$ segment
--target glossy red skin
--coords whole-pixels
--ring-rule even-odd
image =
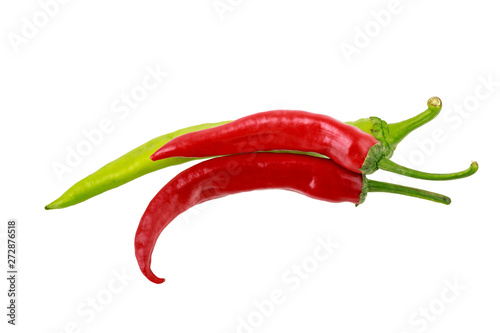
[[[150,268],[153,249],[158,238],[163,229],[181,213],[200,203],[229,195],[248,191],[270,189],[282,189],[296,192],[315,199],[331,202],[346,202],[359,203],[360,197],[363,187],[363,176],[345,169],[329,159],[288,153],[256,153],[225,156],[211,159],[195,165],[179,174],[164,186],[152,200],[143,215],[137,230],[135,238],[135,251],[139,266],[144,275],[153,282],[161,284],[164,280],[154,275]]]
[[[277,110],[253,114],[214,128],[202,130],[182,135],[168,142],[150,157],[155,160],[171,157],[202,157],[274,150],[294,150],[308,152],[315,152],[329,157],[336,162],[349,170],[359,173],[371,147],[378,143],[374,137],[354,126],[345,124],[329,116],[302,111],[284,110]]]

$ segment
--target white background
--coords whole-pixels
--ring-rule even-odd
[[[444,1],[288,1],[221,0],[227,10],[219,13],[211,1],[26,1],[0,4],[1,50],[0,72],[1,150],[0,194],[2,234],[9,217],[19,220],[19,244],[18,327],[6,325],[7,281],[0,282],[1,331],[38,332],[288,332],[444,332],[499,331],[500,285],[497,199],[498,139],[500,80],[498,34],[500,23],[494,2],[484,0],[467,3]],[[162,234],[154,251],[153,270],[167,282],[156,286],[141,275],[135,260],[133,244],[136,226],[149,201],[166,182],[190,164],[163,169],[73,207],[47,212],[43,208],[77,181],[145,141],[186,126],[231,119],[270,109],[304,109],[348,121],[374,115],[394,123],[425,110],[427,98],[436,95],[443,99],[444,109],[435,120],[406,138],[395,153],[394,160],[425,171],[450,172],[467,168],[471,160],[478,160],[481,169],[471,178],[447,182],[418,181],[377,172],[370,178],[420,187],[449,195],[453,201],[449,206],[389,194],[371,193],[363,205],[325,203],[284,191],[262,191],[237,195],[206,203],[176,219]],[[59,179],[52,165],[65,162],[68,152],[85,140],[84,131],[93,131],[108,118],[113,128],[74,166]],[[131,94],[148,74],[147,68],[169,73],[135,108],[114,112],[124,94]],[[314,267],[318,239],[341,244],[327,258]],[[304,264],[310,273],[299,278],[291,270]],[[282,292],[281,303],[269,306],[270,294]],[[357,52],[346,56],[341,49],[348,44]]]

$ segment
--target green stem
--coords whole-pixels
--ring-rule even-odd
[[[399,194],[414,197],[448,205],[451,203],[451,199],[447,196],[425,190],[408,187],[403,186],[389,183],[382,182],[366,179],[364,189],[364,191],[369,192],[383,192]]]
[[[472,162],[469,168],[463,171],[452,173],[443,174],[429,173],[419,171],[415,170],[399,165],[392,161],[386,158],[382,158],[378,163],[378,167],[383,170],[406,176],[420,179],[431,180],[451,180],[463,178],[468,177],[474,174],[478,169],[478,162]]]
[[[438,115],[442,108],[442,101],[437,97],[431,97],[427,103],[428,109],[414,117],[397,123],[387,125],[387,134],[385,134],[385,138],[387,143],[391,148],[395,149],[395,146],[399,143],[412,131],[435,118]]]

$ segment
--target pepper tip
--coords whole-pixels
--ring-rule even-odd
[[[161,283],[165,282],[165,278],[160,278],[155,275],[155,274],[150,271],[149,271],[147,275],[146,273],[146,277],[152,282],[158,284],[163,284]]]

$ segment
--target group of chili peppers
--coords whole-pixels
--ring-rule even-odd
[[[357,205],[363,203],[368,192],[388,192],[410,196],[447,204],[452,201],[447,196],[423,190],[369,179],[365,176],[380,169],[415,178],[431,180],[449,180],[467,177],[477,172],[478,164],[473,161],[468,169],[460,172],[445,174],[426,173],[401,166],[389,160],[398,144],[411,132],[436,117],[442,108],[441,99],[432,96],[427,103],[427,110],[412,118],[398,123],[388,124],[377,116],[344,123],[325,115],[311,113],[303,111],[279,110],[257,113],[232,121],[204,124],[186,128],[156,138],[140,146],[112,162],[75,184],[56,200],[44,208],[57,209],[74,205],[156,170],[200,158],[213,157],[181,172],[166,184],[151,201],[141,219],[135,237],[135,252],[140,269],[149,280],[160,284],[165,280],[157,277],[151,270],[152,253],[156,242],[163,229],[181,213],[200,203],[229,195],[248,191],[268,189],[282,189],[296,192],[312,198],[332,202],[351,202]]]

